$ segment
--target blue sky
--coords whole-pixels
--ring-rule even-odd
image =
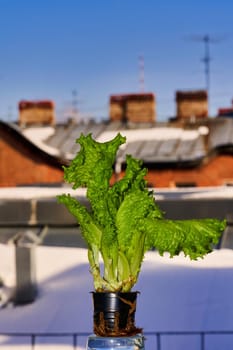
[[[0,0],[0,118],[9,121],[17,119],[17,103],[23,99],[33,100],[44,99],[51,99],[55,102],[58,121],[62,120],[72,107],[72,90],[77,92],[77,102],[80,115],[84,118],[91,116],[98,118],[108,118],[108,103],[110,94],[140,92],[139,75],[139,55],[144,56],[145,91],[155,93],[157,101],[157,119],[161,121],[175,115],[175,90],[201,89],[205,87],[204,63],[200,60],[204,57],[204,44],[201,38],[208,34],[213,41],[210,45],[210,114],[216,115],[218,107],[230,107],[233,96],[233,28],[232,22],[233,4],[232,0],[159,1],[151,0]]]

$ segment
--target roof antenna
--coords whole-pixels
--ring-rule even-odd
[[[139,55],[139,82],[140,92],[143,93],[144,93],[145,89],[145,82],[144,65],[144,57],[143,55]]]
[[[202,40],[204,43],[204,56],[202,59],[202,60],[204,63],[205,68],[204,69],[205,75],[206,87],[207,93],[209,93],[210,83],[210,61],[211,59],[210,54],[210,50],[209,46],[210,42],[210,38],[209,35],[204,35],[202,39]]]
[[[204,56],[201,60],[204,64],[204,68],[205,80],[206,90],[209,96],[210,84],[210,63],[211,59],[210,52],[210,43],[216,43],[220,42],[223,38],[219,37],[217,38],[211,37],[207,34],[205,35],[195,35],[191,37],[192,40],[197,41],[202,41],[204,44]]]
[[[77,119],[78,117],[79,112],[78,109],[78,94],[76,89],[73,89],[72,92],[72,114],[74,119]]]

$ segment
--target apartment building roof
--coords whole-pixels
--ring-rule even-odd
[[[79,149],[79,145],[75,142],[81,133],[86,134],[91,133],[96,140],[102,142],[110,140],[119,132],[126,137],[126,144],[122,145],[118,152],[115,164],[115,178],[124,170],[126,154],[130,154],[136,158],[141,159],[148,170],[148,184],[155,187],[178,186],[185,184],[191,186],[213,186],[225,184],[232,184],[233,122],[232,118],[215,118],[204,123],[186,124],[171,123],[167,124],[150,123],[146,124],[114,122],[103,122],[99,123],[92,121],[78,123],[70,121],[69,123],[52,126],[19,127],[19,125],[0,122],[1,165],[3,165],[1,173],[1,186],[21,186],[27,184],[57,184],[62,182],[63,176],[62,165],[68,165]]]
[[[147,164],[153,164],[165,166],[194,166],[200,163],[204,159],[215,152],[222,152],[233,153],[233,120],[229,118],[216,118],[203,124],[184,126],[178,126],[150,123],[145,124],[139,123],[132,124],[118,121],[114,122],[98,122],[91,121],[78,123],[71,121],[65,124],[59,124],[53,127],[28,127],[21,130],[21,134],[28,140],[40,149],[54,157],[69,163],[79,149],[79,145],[75,142],[81,133],[86,134],[91,133],[96,140],[102,142],[110,140],[119,132],[126,137],[126,144],[120,148],[117,159],[124,164],[125,154],[131,154],[135,157],[141,159]]]

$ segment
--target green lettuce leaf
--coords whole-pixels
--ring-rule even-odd
[[[76,140],[80,145],[80,150],[69,166],[64,168],[64,177],[65,181],[72,184],[74,189],[81,187],[87,187],[87,198],[90,204],[88,208],[79,202],[78,199],[65,194],[58,196],[58,201],[64,204],[80,225],[82,235],[88,245],[88,257],[96,291],[130,291],[137,281],[144,255],[147,250],[156,248],[161,255],[168,251],[171,257],[182,252],[193,260],[202,257],[213,249],[225,227],[225,221],[214,219],[192,220],[167,220],[155,201],[154,193],[148,189],[145,177],[147,173],[147,169],[143,167],[143,162],[128,155],[126,157],[126,168],[124,176],[110,187],[110,182],[118,148],[127,140],[118,133],[113,140],[102,143],[96,142],[90,134],[86,136],[82,135]],[[100,262],[103,260],[104,270],[101,274]]]

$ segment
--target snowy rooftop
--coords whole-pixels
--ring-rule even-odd
[[[0,200],[30,199],[49,198],[54,198],[58,195],[64,193],[69,193],[75,196],[85,196],[86,192],[86,189],[82,188],[74,190],[70,187],[63,186],[59,187],[33,186],[27,186],[25,187],[0,187]],[[213,198],[226,198],[233,199],[233,186],[218,186],[214,187],[210,187],[176,188],[158,188],[154,189],[155,194],[157,199],[174,198],[200,198],[204,199]]]
[[[91,133],[96,140],[103,142],[110,140],[119,132],[127,138],[126,144],[121,146],[122,152],[118,152],[121,159],[127,153],[146,162],[160,163],[187,162],[199,161],[205,157],[207,152],[206,148],[205,139],[208,134],[209,149],[224,145],[231,145],[233,142],[233,121],[228,119],[220,118],[217,120],[211,121],[209,126],[202,125],[192,126],[185,128],[170,125],[156,124],[141,125],[140,123],[129,124],[125,125],[123,122],[98,123],[91,121],[79,123],[74,122],[63,125],[61,124],[54,127],[27,127],[21,130],[22,134],[39,148],[53,156],[57,157],[61,157],[69,161],[73,158],[79,149],[79,145],[75,142],[81,133],[86,134]]]
[[[63,193],[69,193],[73,195],[84,196],[86,192],[86,189],[79,189],[75,190],[75,191],[70,188],[62,187],[49,187],[30,186],[26,187],[0,187],[0,200],[12,200],[21,199],[26,200],[30,199],[51,198],[55,199],[56,196]]]

